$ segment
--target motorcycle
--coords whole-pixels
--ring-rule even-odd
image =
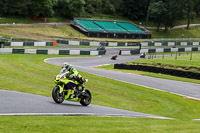
[[[91,102],[92,98],[90,91],[86,88],[85,87],[84,83],[88,81],[87,79],[84,79],[81,83],[76,80],[73,78],[71,79],[69,75],[69,72],[64,72],[66,73],[61,73],[56,76],[55,82],[56,86],[53,88],[52,95],[53,100],[57,103],[60,104],[65,100],[76,101],[80,102],[80,104],[84,106],[88,106]]]
[[[111,57],[112,60],[116,60],[118,56],[116,55],[115,55]]]
[[[142,53],[140,56],[140,58],[145,58],[146,57],[146,53]]]

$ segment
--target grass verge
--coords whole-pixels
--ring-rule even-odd
[[[151,29],[152,33],[152,38],[199,38],[200,34],[199,29],[200,31],[200,27],[190,27],[190,29],[189,30],[185,28],[175,29],[168,30],[167,32],[164,32],[164,30],[160,30],[158,33],[156,30]]]
[[[14,24],[12,23],[19,24],[17,23],[24,24],[29,24],[38,23],[42,23],[42,21],[37,20],[39,21],[33,21],[31,18],[27,17],[23,18],[17,17],[8,17],[10,18],[6,17],[2,17],[4,18],[0,18],[0,24]],[[52,18],[46,18],[46,22],[65,22],[69,21],[68,19],[60,17],[54,17]]]
[[[187,71],[197,72],[200,73],[200,54],[191,54],[189,55],[175,56],[163,58],[159,58],[149,59],[139,60],[127,63],[128,64],[139,64],[151,66],[166,68],[182,70]]]
[[[68,116],[70,117],[64,116],[0,116],[0,124],[1,122],[0,129],[1,133],[14,133],[12,132],[19,133],[33,133],[37,132],[38,133],[47,132],[52,133],[57,132],[55,133],[65,132],[76,133],[80,133],[80,131],[84,131],[88,133],[103,133],[107,132],[112,133],[149,133],[174,133],[178,132],[185,133],[198,133],[200,129],[199,125],[199,121],[193,121],[187,122],[189,121],[169,120],[148,119],[140,118],[135,118],[113,117],[109,117],[81,116]]]

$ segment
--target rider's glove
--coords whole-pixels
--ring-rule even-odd
[[[69,76],[69,79],[73,79],[75,76],[76,75],[72,74]]]

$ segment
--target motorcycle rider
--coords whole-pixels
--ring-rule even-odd
[[[73,79],[77,80],[80,84],[82,84],[84,80],[80,74],[72,65],[67,62],[65,62],[62,64],[62,68],[60,72],[61,73],[69,71],[68,79],[69,77],[69,79]]]
[[[74,81],[76,80],[77,81],[81,84],[84,82],[84,78],[82,78],[82,77],[77,70],[73,67],[72,66],[72,65],[67,62],[65,62],[62,64],[62,68],[60,72],[61,73],[63,73],[69,71],[69,74],[66,75],[68,79],[70,79]],[[74,90],[74,88],[77,86],[73,83],[69,82],[67,85],[66,83],[67,87],[68,88]]]

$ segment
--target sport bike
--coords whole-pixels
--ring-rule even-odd
[[[83,80],[78,82],[77,79],[73,78],[70,78],[69,72],[65,72],[57,75],[55,81],[56,86],[53,89],[52,93],[52,97],[55,102],[59,104],[63,102],[65,100],[76,101],[80,102],[80,104],[84,106],[88,106],[91,102],[92,97],[90,91],[86,88],[85,87],[85,82],[89,81],[86,79]]]

